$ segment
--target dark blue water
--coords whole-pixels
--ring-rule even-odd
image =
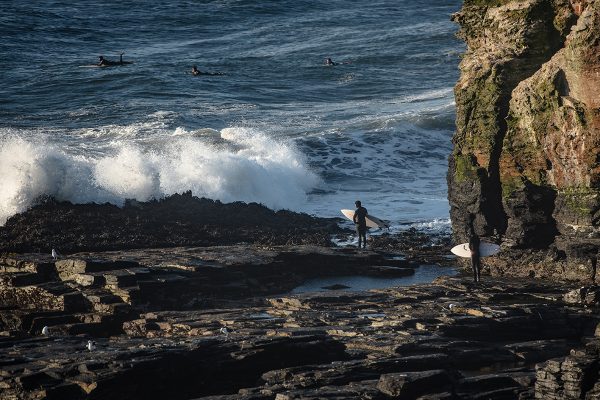
[[[338,216],[340,208],[352,208],[355,199],[361,199],[371,213],[397,224],[418,223],[447,224],[448,210],[445,175],[454,123],[453,86],[458,77],[457,65],[464,46],[453,36],[457,28],[448,17],[460,8],[460,1],[413,2],[405,0],[360,2],[335,0],[326,2],[308,1],[42,1],[7,1],[0,15],[0,221],[26,208],[42,193],[77,202],[110,201],[119,205],[126,197],[144,200],[190,189],[197,195],[226,200],[258,201],[271,207],[305,211],[323,216]],[[121,51],[133,65],[107,68],[81,67],[96,63],[99,55],[116,61]],[[222,76],[192,76],[189,72],[193,64],[203,71],[222,72]],[[322,66],[326,56],[341,64],[333,67]]]

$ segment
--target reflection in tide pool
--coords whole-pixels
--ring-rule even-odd
[[[423,265],[415,270],[415,274],[410,276],[397,278],[382,278],[362,276],[342,276],[317,278],[309,280],[291,291],[292,294],[309,292],[328,291],[323,287],[328,287],[334,285],[343,285],[349,287],[346,289],[338,289],[348,291],[360,291],[385,288],[397,286],[405,286],[423,283],[429,283],[440,276],[452,276],[458,273],[456,269],[449,267],[444,267],[437,265]]]

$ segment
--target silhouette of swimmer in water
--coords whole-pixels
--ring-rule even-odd
[[[113,61],[105,59],[101,54],[99,58],[98,66],[104,67],[109,66],[116,66],[129,64],[133,63],[128,61],[123,61],[123,54],[125,53],[120,53],[120,57],[119,61]]]
[[[192,67],[191,74],[195,76],[204,75],[214,76],[219,75],[225,75],[222,73],[218,72],[214,73],[210,72],[203,72],[199,70],[198,70],[196,65],[193,65]]]
[[[324,65],[329,66],[333,66],[338,65],[337,63],[333,62],[334,61],[330,58],[326,58],[325,61]]]

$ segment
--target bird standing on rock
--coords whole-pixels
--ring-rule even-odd
[[[44,326],[41,331],[42,335],[47,335],[45,336],[49,335],[49,330],[48,326]]]
[[[232,330],[226,327],[222,327],[221,329],[220,327],[220,332],[225,335],[225,338],[228,339],[229,333],[233,331]]]
[[[52,248],[51,253],[53,259],[56,260],[59,256],[60,255],[58,251],[54,248]]]
[[[92,341],[93,340],[88,340],[87,347],[88,350],[91,351],[95,350],[96,348],[96,342]]]

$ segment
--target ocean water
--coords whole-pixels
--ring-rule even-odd
[[[418,226],[449,227],[446,176],[455,112],[452,88],[458,77],[457,64],[465,46],[454,36],[457,28],[448,18],[461,7],[460,0],[434,0],[423,3],[405,0],[256,1],[244,0],[82,1],[37,0],[4,2],[0,23],[0,225],[13,214],[28,209],[41,194],[75,202],[109,202],[120,205],[127,198],[146,200],[189,190],[195,195],[225,201],[255,201],[276,209],[289,209],[326,217],[340,216],[340,208],[351,208],[359,198],[372,214],[391,221],[394,227]],[[115,61],[120,53],[135,64],[108,68],[89,68],[101,55]],[[203,71],[224,73],[218,76],[193,76],[189,72],[193,64]],[[339,65],[323,66],[324,57],[331,57]]]

